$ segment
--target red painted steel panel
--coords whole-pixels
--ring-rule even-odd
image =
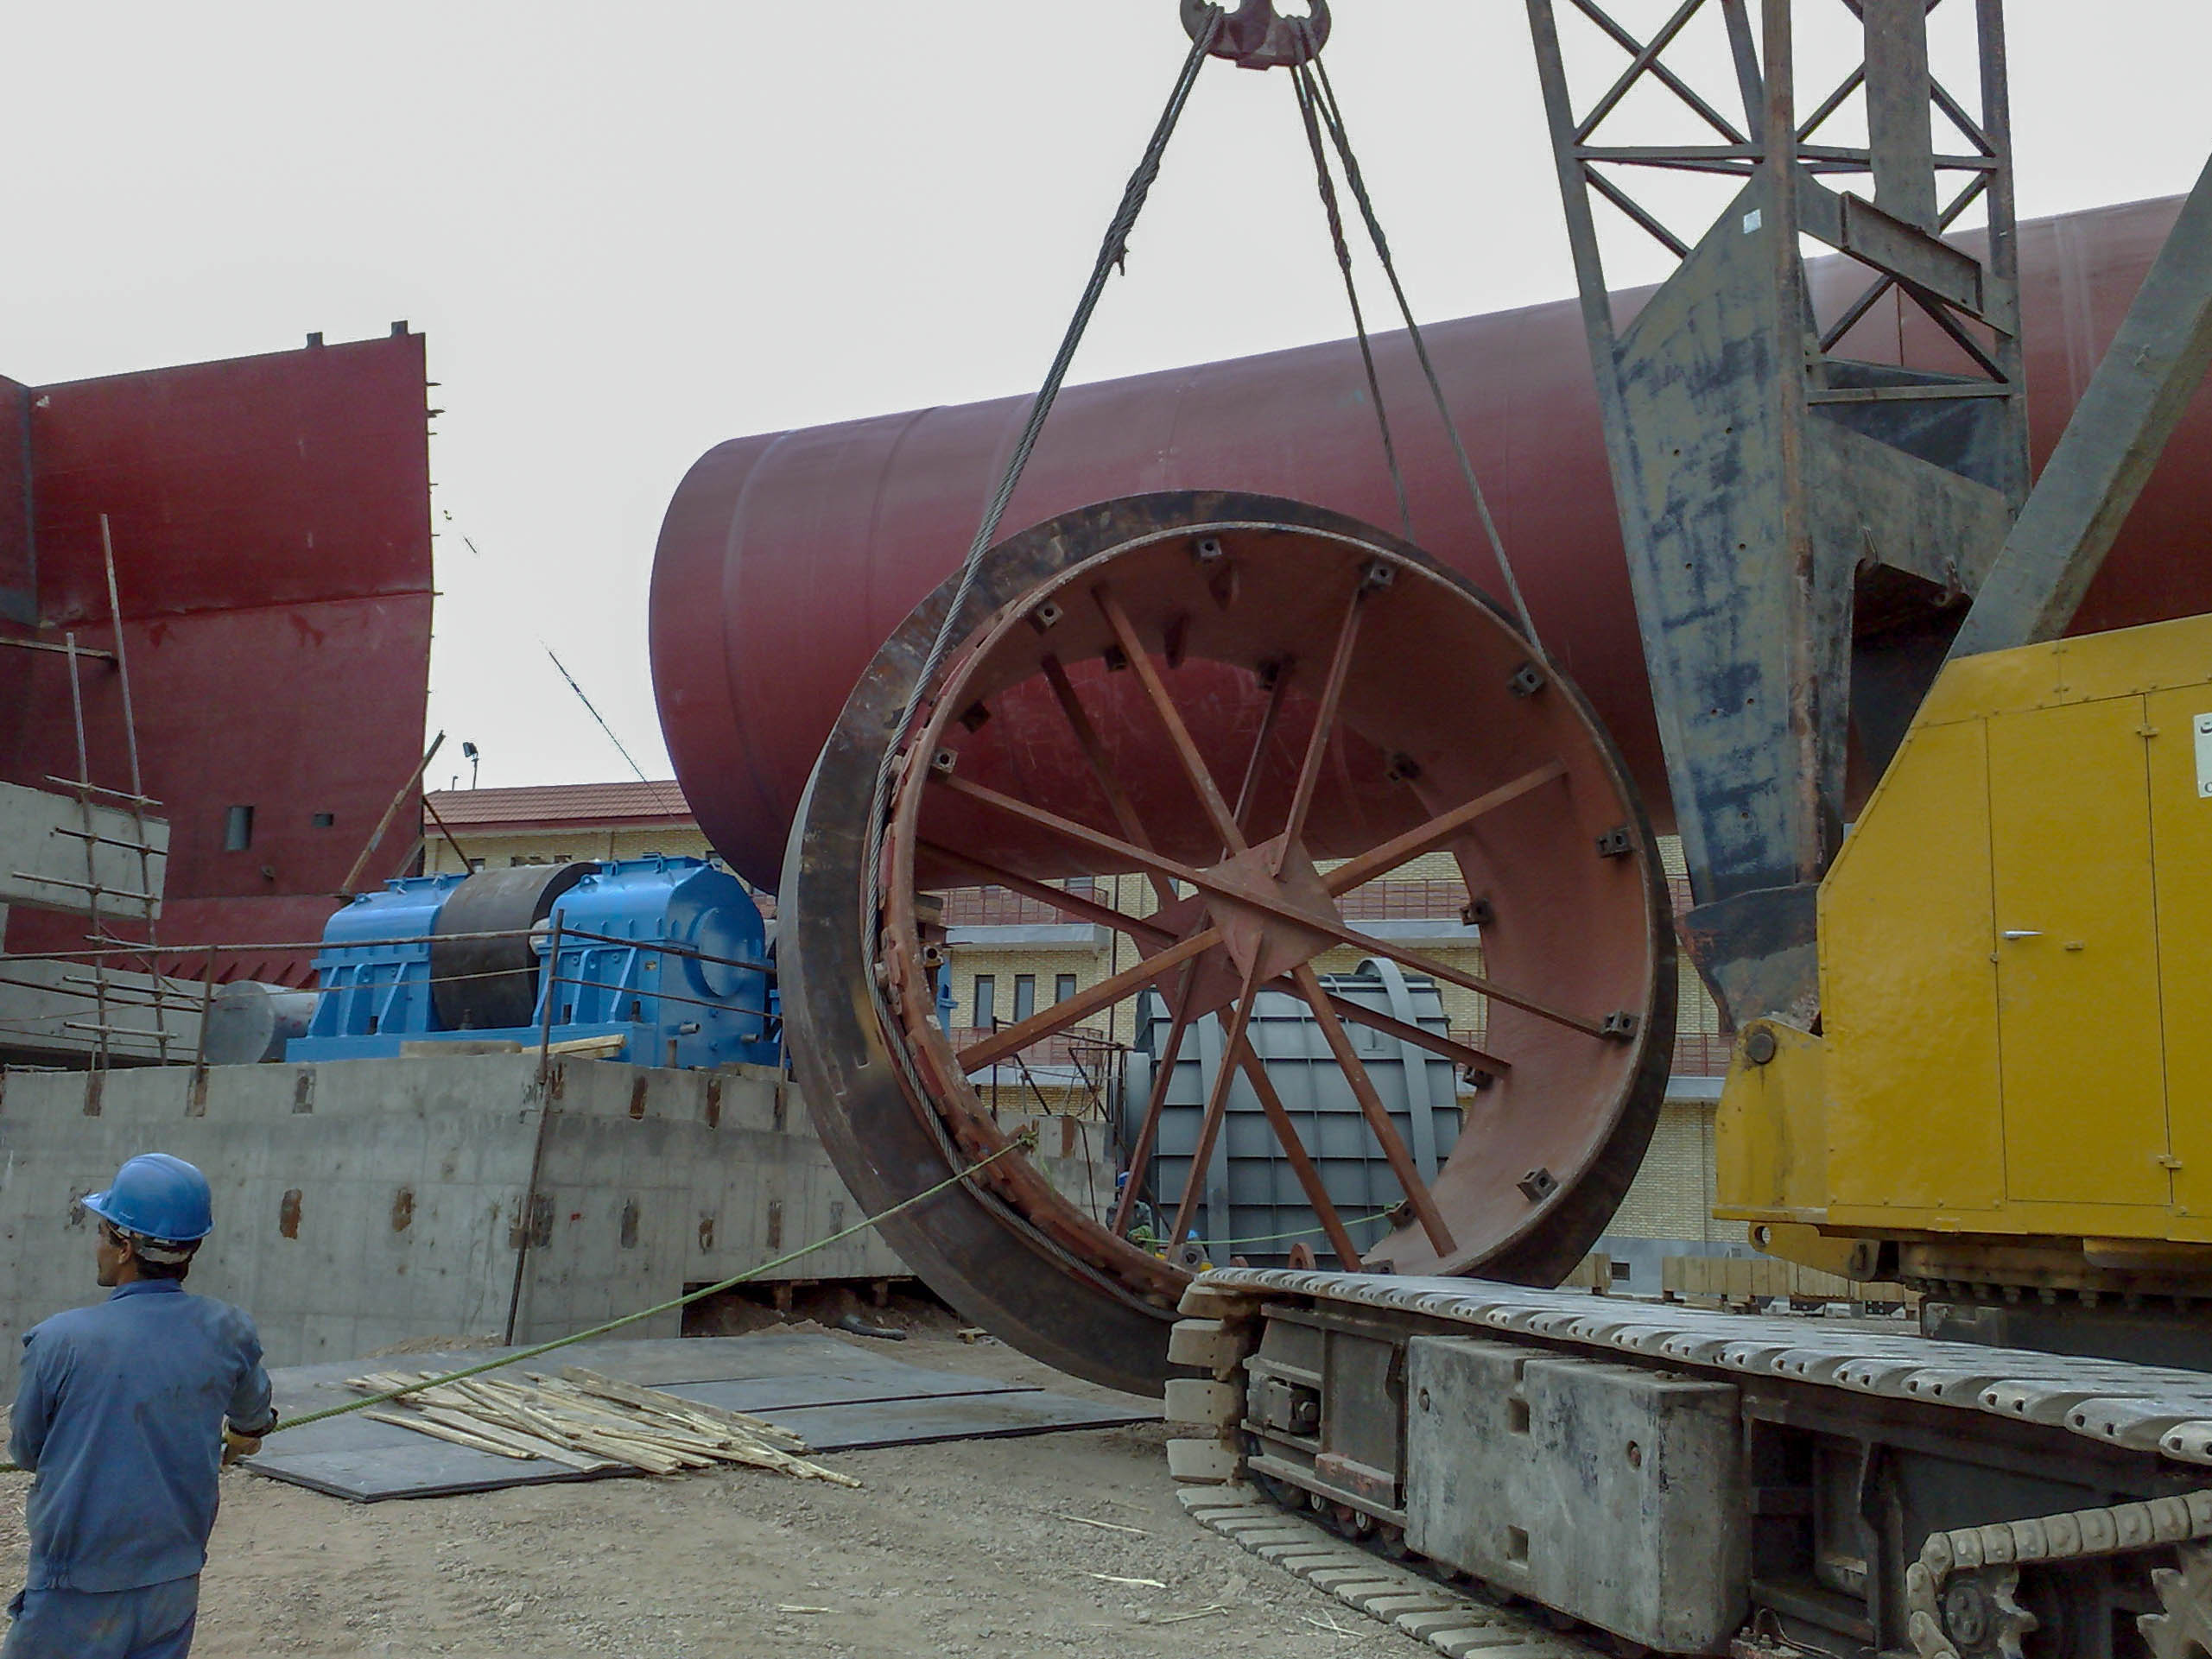
[[[772,885],[799,793],[856,677],[910,607],[957,565],[1024,412],[1025,399],[1008,399],[737,440],[708,452],[677,490],[662,529],[653,585],[653,663],[662,725],[682,787],[714,845],[750,879]],[[1591,697],[1662,822],[1665,790],[1578,302],[1562,302],[1436,325],[1425,333],[1546,645]],[[1354,347],[1340,342],[1076,388],[1062,396],[1005,522],[1020,527],[1091,502],[1153,489],[1226,489],[1284,494],[1394,529],[1398,516]],[[2021,227],[2035,456],[2047,454],[2171,223],[2177,204],[2161,201],[2107,208]],[[2212,609],[2212,563],[2196,556],[2212,440],[2212,399],[2197,399],[2082,611],[2083,630]],[[1385,336],[1377,356],[1411,497],[1411,539],[1494,593],[1501,587],[1406,342]],[[1873,313],[1848,344],[1857,356],[1949,366],[1894,307]],[[1824,286],[1854,280],[1834,265],[1816,278]]]
[[[426,706],[432,582],[423,339],[400,333],[384,339],[44,387],[33,392],[30,449],[40,607],[47,639],[74,628],[86,645],[112,649],[98,515],[111,516],[144,784],[172,825],[163,944],[312,940],[369,833],[419,761]],[[77,772],[68,681],[60,657],[0,650],[0,777],[35,785]],[[118,790],[129,782],[119,675],[94,662],[82,674],[92,781]],[[16,909],[8,921],[10,949],[65,948],[82,942],[83,920]],[[395,874],[411,851],[418,807],[405,805],[365,879]],[[234,970],[300,980],[306,956],[294,952]],[[254,808],[250,845],[225,850],[231,807]]]
[[[410,334],[40,387],[33,401],[38,561],[43,616],[58,627],[107,617],[97,518],[105,510],[112,521],[127,616],[138,617],[425,591],[430,586],[424,339]]]

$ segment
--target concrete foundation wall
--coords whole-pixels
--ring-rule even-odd
[[[504,1054],[209,1068],[200,1087],[188,1067],[110,1073],[89,1115],[83,1075],[13,1072],[0,1078],[0,1388],[12,1393],[22,1330],[54,1311],[100,1298],[92,1276],[96,1225],[75,1200],[106,1184],[124,1156],[167,1150],[200,1165],[214,1184],[217,1229],[194,1264],[190,1288],[244,1306],[255,1315],[272,1365],[344,1359],[412,1338],[504,1333],[521,1243],[528,1237],[517,1339],[542,1340],[619,1315],[756,1266],[864,1219],[814,1136],[796,1089],[763,1067],[687,1073],[582,1060],[556,1061],[542,1104],[536,1055]],[[903,1276],[908,1270],[871,1230],[769,1276],[813,1280]],[[1086,1171],[1081,1157],[1051,1157],[1063,1137],[1047,1132],[1041,1162],[1063,1192],[1112,1191],[1112,1170]],[[678,1334],[673,1312],[633,1327],[638,1336]],[[527,1202],[542,1131],[537,1204]]]

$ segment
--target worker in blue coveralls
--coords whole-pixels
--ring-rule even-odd
[[[253,1321],[238,1308],[182,1289],[194,1253],[212,1227],[211,1187],[198,1168],[166,1154],[145,1154],[124,1162],[110,1187],[80,1200],[100,1220],[97,1283],[111,1290],[105,1301],[55,1314],[28,1332],[9,1449],[16,1464],[35,1472],[26,1510],[29,1550],[26,1589],[9,1605],[13,1619],[0,1659],[184,1659],[192,1643],[206,1545],[217,1514],[219,1466],[255,1449],[276,1421]]]

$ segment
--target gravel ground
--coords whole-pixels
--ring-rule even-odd
[[[1062,1659],[1266,1654],[1272,1659],[1409,1659],[1429,1651],[1192,1525],[1176,1504],[1157,1424],[1144,1427],[833,1454],[824,1460],[865,1483],[859,1491],[738,1469],[357,1506],[231,1470],[204,1581],[199,1659],[273,1655],[637,1656],[1050,1656]],[[971,1346],[946,1332],[921,1330],[898,1353],[910,1362],[1114,1398],[987,1340]],[[0,1476],[0,1583],[21,1583],[25,1477]]]

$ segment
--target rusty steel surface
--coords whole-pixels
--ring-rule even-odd
[[[906,613],[956,566],[1024,408],[1020,398],[732,440],[700,458],[674,496],[662,532],[653,583],[653,665],[664,731],[687,796],[719,851],[756,883],[776,882],[787,831],[813,763],[855,682]],[[1663,829],[1673,822],[1621,542],[1579,301],[1567,301],[1424,329],[1546,646],[1589,697]],[[1173,488],[1246,489],[1293,496],[1372,522],[1397,521],[1355,347],[1340,342],[1081,387],[1064,391],[1005,521],[1025,524],[1119,494]],[[2158,200],[2022,224],[2019,259],[2033,457],[2048,453],[2172,223],[2177,203]],[[2212,466],[2212,401],[2194,400],[2075,620],[2079,632],[2212,609],[2212,564],[2195,555]],[[1403,336],[1378,337],[1379,362],[1407,474],[1416,538],[1428,553],[1495,595],[1503,589]],[[1943,336],[1892,295],[1873,306],[1837,351],[1869,360],[1944,364]],[[1865,271],[1840,260],[1814,263],[1810,282],[1824,305],[1858,293]],[[1131,790],[1169,787],[1162,754],[1131,756]],[[1251,689],[1223,684],[1224,712],[1256,719]],[[1070,771],[1081,756],[1055,752],[1036,763]],[[1616,296],[1624,320],[1645,296]]]
[[[145,788],[171,826],[162,940],[294,943],[319,937],[338,884],[419,755],[427,698],[432,584],[424,337],[398,331],[373,339],[28,388],[0,381],[0,614],[17,619],[16,582],[35,572],[38,638],[72,630],[93,649],[113,649],[98,519],[110,516]],[[0,651],[0,778],[42,788],[77,770],[67,667],[51,652]],[[129,773],[118,676],[103,663],[82,676],[92,782],[122,788]],[[82,920],[16,908],[6,920],[10,950],[67,949],[84,945]],[[311,950],[228,959],[219,977],[308,983]],[[397,873],[413,839],[387,834],[368,880]],[[225,846],[231,807],[253,807],[250,845]]]
[[[1589,0],[1531,0],[1531,25],[1611,461],[1613,484],[1694,909],[1686,935],[1727,1028],[1761,1014],[1810,1024],[1819,1004],[1812,896],[1842,837],[1854,751],[1861,776],[1884,769],[2027,492],[2028,428],[2001,8],[1979,7],[1972,35],[1978,72],[1962,104],[1930,76],[1924,0],[1863,0],[1860,49],[1800,63],[1787,0],[1717,7],[1739,70],[1733,92],[1710,101],[1669,66],[1688,67],[1683,31],[1704,0],[1689,0],[1646,39]],[[1662,244],[1678,263],[1624,328],[1609,291],[1597,226],[1616,208]],[[1859,355],[1868,307],[1898,295],[1947,341],[1943,361],[1873,365]],[[1618,47],[1617,78],[1576,97],[1558,37],[1560,11],[1597,24]],[[1663,222],[1649,187],[1686,168],[1733,185],[1708,228]],[[1802,250],[1809,240],[1850,255],[1857,291],[1813,293]],[[1970,209],[1987,217],[1976,252],[1942,238]],[[1857,93],[1866,113],[1865,143],[1836,115]],[[1835,90],[1799,109],[1798,69]],[[1962,144],[1931,149],[1931,123],[1956,120]]]
[[[1364,1253],[1365,1267],[1555,1282],[1603,1228],[1642,1158],[1663,1096],[1675,1014],[1674,945],[1655,844],[1624,766],[1586,701],[1472,586],[1408,544],[1337,513],[1277,497],[1167,491],[1080,509],[1015,535],[988,554],[910,731],[898,719],[954,592],[945,583],[901,624],[858,680],[808,784],[782,885],[782,984],[792,1061],[826,1145],[863,1205],[881,1210],[1006,1144],[969,1077],[1151,984],[1176,1011],[1175,1031],[1217,1013],[1241,1069],[1342,1260],[1361,1262],[1242,1034],[1258,990],[1288,990],[1308,1003],[1408,1200],[1396,1231]],[[1018,1157],[885,1227],[894,1246],[966,1314],[1048,1362],[1119,1387],[1157,1390],[1183,1271],[1081,1213]],[[1135,965],[1017,1024],[955,1046],[935,1023],[930,949],[914,896],[982,877],[1125,934]],[[1374,1093],[1340,1019],[1376,1017],[1322,991],[1312,959],[1346,944],[1480,992],[1488,1010],[1480,1050],[1461,1051],[1482,1075],[1450,1160],[1424,1185]],[[1430,851],[1448,851],[1486,914],[1480,973],[1360,930],[1338,899]],[[1124,914],[1047,883],[1131,871],[1149,878],[1147,914]],[[868,818],[887,745],[899,756],[880,860],[871,865]],[[1162,1102],[1155,1096],[1138,1140],[1136,1187]],[[1208,1102],[1201,1135],[1220,1131],[1226,1081]]]

